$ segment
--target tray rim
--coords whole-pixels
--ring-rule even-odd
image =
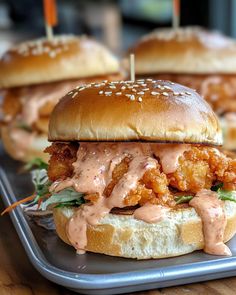
[[[190,264],[176,265],[150,269],[122,272],[118,273],[98,274],[87,274],[70,272],[56,267],[46,260],[23,213],[22,208],[18,207],[9,214],[23,246],[29,259],[36,269],[46,278],[56,283],[71,289],[79,289],[80,291],[90,290],[122,288],[136,287],[136,291],[143,290],[142,286],[149,284],[161,284],[157,287],[165,287],[169,281],[169,286],[174,285],[184,284],[184,281],[195,282],[232,276],[236,274],[236,256],[230,257],[222,257],[207,261],[201,261]],[[0,188],[5,206],[12,204],[16,199],[6,174],[0,166]],[[134,276],[130,276],[131,272]],[[172,281],[176,281],[173,285]]]

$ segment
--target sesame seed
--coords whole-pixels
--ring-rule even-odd
[[[131,94],[125,94],[125,96],[130,97],[131,97]]]
[[[122,86],[121,89],[124,90],[127,88],[124,86]]]
[[[153,80],[149,78],[147,79],[145,80],[151,82],[153,81]]]
[[[179,93],[177,92],[173,92],[174,97],[175,96],[179,95]]]
[[[166,92],[162,92],[162,95],[167,96],[168,96],[170,95]]]
[[[122,93],[121,92],[117,92],[116,95],[122,95]]]
[[[172,90],[171,89],[170,87],[165,85],[164,87],[163,85],[164,89]]]
[[[72,96],[72,98],[76,97],[78,94],[78,92],[75,92]]]
[[[176,83],[170,82],[171,85],[174,85]]]
[[[105,92],[106,97],[107,96],[111,96],[112,92]]]
[[[133,87],[133,85],[127,87],[128,89],[132,89]]]
[[[133,95],[131,95],[130,98],[131,101],[134,101],[135,100],[135,96]]]
[[[143,82],[145,80],[143,79],[138,79],[137,82]]]
[[[72,91],[71,91],[67,94],[70,95],[74,92]]]
[[[142,102],[142,97],[138,97],[138,101],[141,102]]]
[[[130,91],[136,92],[138,91],[134,88]]]
[[[144,83],[141,85],[145,87],[148,85]]]
[[[153,91],[152,90],[151,95],[159,95],[161,93]]]
[[[185,92],[187,95],[191,95],[191,93],[187,91]]]
[[[184,92],[180,92],[180,95],[184,96],[186,94]]]
[[[157,88],[161,89],[163,87],[161,85],[157,85]]]
[[[103,91],[99,91],[100,96],[102,93],[103,95]]]
[[[109,88],[112,89],[116,89],[116,86],[114,85],[110,85]]]
[[[145,93],[142,91],[140,92],[139,92],[136,94],[142,95]]]
[[[150,89],[148,88],[145,88],[141,90],[145,91],[148,91]]]
[[[100,87],[100,84],[95,84],[94,87],[96,87],[96,88]]]
[[[103,80],[103,83],[107,83],[109,81],[107,80]]]

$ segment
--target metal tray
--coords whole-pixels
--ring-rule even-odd
[[[236,275],[236,237],[229,242],[228,245],[233,253],[233,257],[221,257],[208,255],[200,251],[179,257],[166,259],[139,261],[89,253],[82,255],[77,255],[72,247],[68,246],[60,241],[53,230],[50,231],[38,226],[27,218],[21,208],[17,208],[14,212],[10,213],[14,225],[30,260],[37,270],[48,279],[56,283],[83,294],[116,294],[164,287],[208,280],[232,276]],[[20,164],[7,157],[0,147],[0,160],[1,164],[0,175],[0,189],[3,200],[6,206],[17,200],[17,198],[25,196],[32,192],[33,188],[31,184],[29,174],[18,174]]]

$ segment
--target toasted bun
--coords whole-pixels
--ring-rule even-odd
[[[226,115],[222,117],[220,122],[222,127],[224,139],[224,148],[230,150],[236,150],[236,114],[234,113],[227,113],[229,114],[224,114]]]
[[[49,145],[46,134],[39,135],[37,134],[28,141],[23,138],[25,137],[13,139],[11,130],[9,126],[2,126],[1,131],[1,137],[3,145],[6,151],[13,159],[18,160],[25,162],[27,162],[37,157],[38,157],[47,162],[49,158],[49,155],[43,152],[45,148]],[[23,129],[19,131],[24,132]],[[27,130],[26,132],[27,135]]]
[[[158,29],[143,37],[130,51],[134,53],[136,58],[136,73],[139,74],[164,73],[197,73],[201,74],[206,73],[236,73],[236,42],[231,39],[216,32],[210,32],[197,27],[187,27],[174,30],[171,28]]]
[[[204,248],[204,242],[201,219],[192,207],[187,209],[175,210],[169,212],[163,220],[154,224],[147,223],[133,218],[133,216],[109,214],[102,219],[98,225],[94,226],[89,226],[87,230],[87,235],[88,243],[86,249],[88,251],[121,257],[142,259],[171,257],[181,255],[192,252]],[[70,244],[66,232],[67,221],[72,216],[76,209],[66,208],[56,208],[53,213],[57,234],[65,243]],[[236,203],[227,201],[225,204],[225,211],[227,218],[227,225],[224,234],[224,242],[230,240],[236,232]]]
[[[51,42],[46,39],[40,39],[23,43],[12,48],[7,51],[0,60],[0,88],[4,88],[44,83],[69,79],[74,79],[109,74],[118,72],[119,68],[118,60],[102,45],[95,41],[86,37],[64,36],[55,36]]]
[[[52,113],[49,124],[49,141],[107,141],[148,141],[165,142],[198,143],[218,145],[222,144],[222,135],[218,120],[216,116],[208,104],[193,90],[178,84],[166,81],[148,79],[133,82],[129,81],[115,82],[107,82],[95,84],[90,84],[85,87],[78,88],[70,92],[63,98],[59,102]]]

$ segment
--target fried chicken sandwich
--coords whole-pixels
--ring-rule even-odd
[[[45,158],[46,154],[41,151],[48,145],[47,139],[47,135],[49,116],[52,110],[60,98],[72,89],[86,83],[96,81],[119,79],[119,67],[118,60],[105,47],[93,40],[87,37],[78,37],[66,35],[64,36],[55,36],[52,40],[40,39],[22,43],[11,48],[6,52],[0,60],[0,119],[2,127],[1,132],[3,143],[6,150],[13,158],[24,161],[28,161],[36,157]]]
[[[156,79],[167,79],[195,89],[203,96],[212,107],[215,112],[220,116],[222,126],[224,133],[224,146],[229,149],[236,149],[236,50],[236,41],[215,31],[210,31],[197,27],[184,27],[179,29],[167,28],[157,29],[139,40],[130,50],[136,56],[136,74],[140,77],[150,77]]]
[[[49,122],[49,139],[53,143],[44,151],[50,154],[48,169],[40,172],[37,179],[41,179],[35,198],[39,203],[39,209],[53,208],[54,219],[58,235],[65,242],[71,245],[80,253],[87,251],[122,257],[142,259],[177,256],[200,249],[210,254],[219,255],[231,255],[230,249],[224,244],[236,233],[236,161],[228,157],[217,149],[222,143],[222,135],[217,117],[205,100],[192,89],[168,81],[147,79],[134,81],[108,82],[92,84],[75,89],[62,98],[53,111]]]

